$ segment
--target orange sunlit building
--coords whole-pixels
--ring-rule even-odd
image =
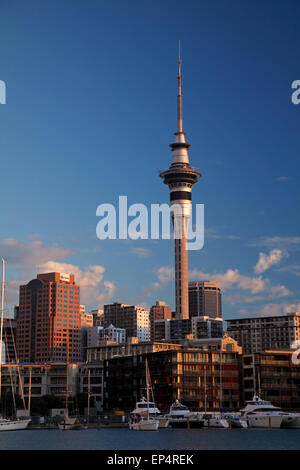
[[[80,312],[80,287],[75,284],[74,274],[53,273],[38,274],[36,279],[31,280],[28,284],[20,286],[19,303],[19,309],[17,321],[16,342],[18,359],[22,362],[40,362],[59,361],[66,362],[68,350],[70,363],[80,361],[80,331],[81,327]]]

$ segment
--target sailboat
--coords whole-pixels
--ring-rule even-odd
[[[129,422],[129,429],[139,431],[154,431],[158,430],[159,424],[159,420],[155,418],[150,416],[149,405],[150,404],[149,397],[149,393],[151,388],[151,384],[150,375],[147,358],[145,362],[146,370],[146,384],[147,396],[146,401],[147,405],[147,409],[146,413],[141,415],[135,414],[132,415]]]
[[[5,260],[2,256],[2,278],[1,301],[1,317],[0,338],[1,342],[0,351],[0,400],[2,396],[2,356],[3,334],[4,307],[4,297],[5,275]],[[0,416],[0,431],[9,431],[22,430],[26,429],[32,419],[15,419],[5,418],[2,416]],[[14,398],[14,390],[12,384],[12,392]],[[16,414],[15,399],[14,401],[15,412]]]
[[[65,413],[64,418],[62,422],[58,423],[58,426],[60,430],[78,430],[87,429],[87,426],[85,426],[81,423],[77,417],[72,417],[74,418],[69,417],[68,406],[68,397],[69,375],[69,332],[68,330],[67,337],[67,354],[66,375],[66,387],[65,408]]]

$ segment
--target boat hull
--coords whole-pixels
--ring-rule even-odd
[[[286,428],[295,429],[299,429],[300,427],[300,414],[296,414],[292,413],[288,416],[292,418],[290,420],[284,419],[282,423],[282,427]]]
[[[253,428],[265,428],[278,429],[282,426],[281,425],[283,419],[283,416],[277,415],[260,415],[262,416],[256,415],[250,415],[252,416],[247,416],[247,419],[248,427]]]
[[[87,427],[80,424],[58,424],[58,428],[61,430],[78,430],[87,429]]]
[[[204,419],[204,425],[205,427],[220,428],[229,428],[229,424],[227,420],[225,419],[215,418],[213,417],[209,419]]]
[[[159,428],[166,428],[168,427],[170,422],[169,418],[159,417],[158,420],[159,424]]]
[[[14,420],[0,421],[0,431],[11,431],[22,430],[26,429],[29,424],[31,420],[29,419],[27,420]]]
[[[135,423],[129,423],[129,429],[137,431],[154,431],[158,430],[159,424],[158,420],[152,420],[146,421],[148,420],[142,420],[142,421]]]

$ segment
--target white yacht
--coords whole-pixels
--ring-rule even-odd
[[[145,362],[146,374],[146,381],[147,399],[137,403],[134,412],[131,414],[129,422],[129,429],[137,431],[154,431],[158,430],[159,425],[159,421],[156,417],[157,413],[153,410],[157,410],[159,414],[159,410],[155,408],[154,401],[150,402],[149,398],[150,390],[153,398],[153,392],[151,382],[149,369],[148,364],[147,358]],[[151,417],[150,411],[150,407],[154,412]]]
[[[164,428],[168,427],[170,421],[168,417],[161,414],[160,410],[157,408],[154,402],[147,402],[145,397],[142,397],[140,402],[136,402],[136,408],[132,411],[131,415],[146,416],[148,412],[149,409],[149,416],[155,418],[159,421],[159,428]]]
[[[263,400],[258,396],[256,394],[251,401],[247,401],[245,406],[240,412],[242,418],[247,420],[249,427],[260,428],[279,428],[283,426],[289,426],[292,422],[294,418],[291,413],[287,413],[283,411],[278,407],[273,406],[271,402]]]
[[[204,423],[203,419],[199,415],[198,413],[192,413],[187,406],[181,404],[178,399],[170,406],[169,414],[170,422],[172,427],[181,428],[188,428],[186,427],[195,428],[199,428],[203,427]]]

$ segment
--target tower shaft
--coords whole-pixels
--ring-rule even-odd
[[[185,228],[187,224],[186,216],[182,216],[180,221],[178,221],[181,225],[182,238],[175,239],[175,306],[175,310],[176,318],[183,319],[189,318],[189,311],[188,288],[188,261],[187,240],[185,232]]]

